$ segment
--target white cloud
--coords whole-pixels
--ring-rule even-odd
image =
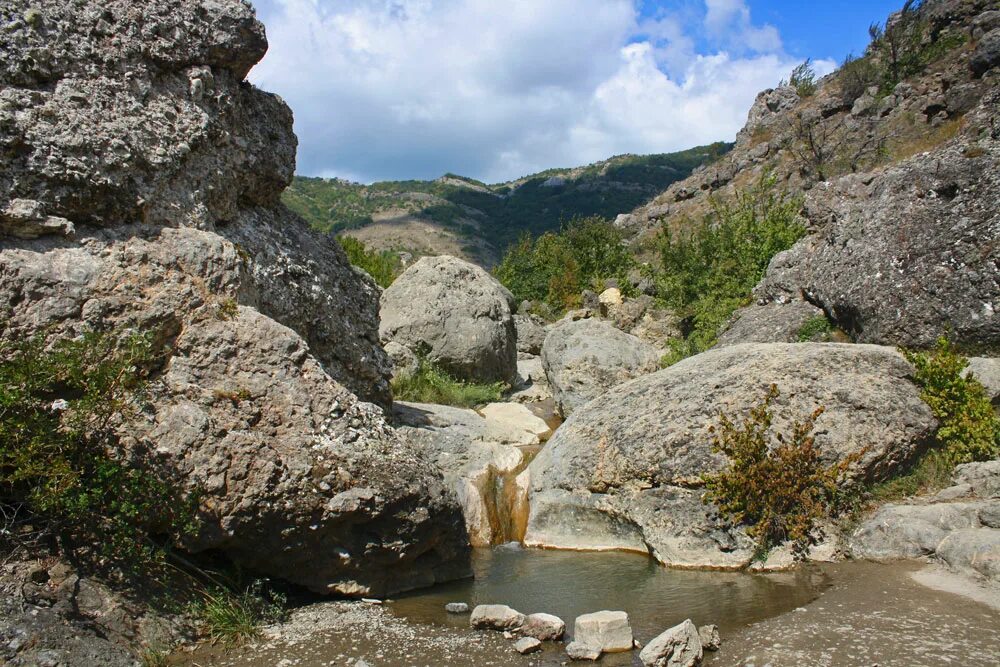
[[[641,22],[632,0],[331,0],[268,0],[260,7],[271,47],[266,58],[250,75],[258,86],[281,94],[295,111],[300,173],[346,176],[362,180],[435,176],[451,170],[495,182],[552,166],[581,164],[619,153],[677,150],[736,135],[757,92],[785,77],[797,61],[783,53],[776,29],[754,25],[743,0],[708,0],[696,26],[683,17],[665,15]],[[720,39],[714,52],[698,54],[699,32]]]

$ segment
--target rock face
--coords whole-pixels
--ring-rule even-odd
[[[631,381],[607,391],[602,399],[580,409],[558,430],[530,466],[531,509],[525,542],[530,545],[585,549],[619,549],[649,552],[663,563],[682,566],[743,567],[750,561],[752,546],[741,530],[732,530],[717,516],[713,505],[701,502],[700,475],[723,467],[725,458],[712,452],[709,428],[717,423],[720,410],[737,419],[744,417],[773,382],[782,394],[773,404],[775,432],[788,432],[792,421],[803,418],[820,405],[826,409],[816,422],[816,444],[829,462],[863,451],[854,474],[873,480],[887,476],[925,447],[937,423],[908,378],[913,370],[896,350],[873,345],[805,344],[749,344],[716,349],[687,359],[667,369]]]
[[[155,371],[150,408],[121,431],[126,444],[147,444],[165,473],[202,492],[198,532],[184,546],[193,551],[217,550],[250,569],[283,578],[321,592],[381,595],[467,574],[468,554],[458,501],[423,453],[397,436],[371,401],[389,405],[388,362],[377,341],[377,286],[354,271],[333,239],[316,234],[277,202],[293,172],[295,143],[289,111],[280,99],[251,87],[242,78],[267,48],[262,27],[247,4],[237,0],[93,1],[15,0],[0,10],[6,28],[0,77],[0,142],[5,158],[0,183],[0,283],[0,338],[21,338],[43,332],[51,339],[89,331],[139,330],[149,335],[162,362]]]
[[[567,417],[576,409],[605,392],[609,388],[635,377],[652,372],[658,367],[659,356],[653,347],[634,336],[624,333],[607,322],[595,319],[564,320],[549,331],[542,349],[542,364],[561,414]]]
[[[850,546],[855,557],[882,561],[922,557],[936,557],[960,572],[1000,583],[1000,460],[958,466],[953,479],[955,485],[941,492],[933,499],[912,504],[892,504],[884,506],[859,526],[851,537]]]
[[[421,353],[459,379],[487,382],[501,381],[512,385],[516,377],[517,349],[515,325],[512,314],[513,296],[482,268],[451,256],[423,257],[401,275],[382,293],[379,332],[383,342],[395,342]]]
[[[969,364],[966,370],[972,372],[975,377],[984,387],[988,396],[995,407],[1000,407],[1000,358],[988,358],[974,357],[969,359]]]
[[[543,343],[547,332],[544,321],[535,315],[517,314],[514,317],[517,340],[517,348],[518,352],[536,355],[540,354]]]
[[[837,325],[859,342],[929,347],[949,327],[954,340],[967,346],[994,347],[1000,342],[1000,320],[993,311],[1000,300],[1000,226],[997,222],[1000,208],[996,198],[982,195],[1000,189],[1000,142],[986,138],[976,144],[978,156],[970,158],[970,146],[957,144],[904,161],[872,177],[848,176],[810,192],[805,210],[810,219],[822,225],[822,232],[809,236],[772,260],[767,275],[755,291],[759,304],[740,317],[764,327],[768,305],[775,304],[783,312],[805,299],[828,313]],[[993,100],[1000,104],[1000,93]]]
[[[649,642],[641,651],[640,658],[645,667],[696,667],[701,664],[703,657],[703,649],[698,629],[690,619],[676,626],[667,630]]]

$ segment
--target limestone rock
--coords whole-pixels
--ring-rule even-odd
[[[720,649],[722,641],[719,631],[718,626],[713,624],[698,627],[699,638],[702,644],[703,650],[710,651],[716,651]]]
[[[602,652],[599,648],[576,641],[567,644],[566,649],[567,656],[574,661],[597,661],[601,656]]]
[[[814,318],[825,316],[822,310],[803,300],[794,300],[788,303],[772,302],[756,308],[739,310],[726,330],[718,337],[718,346],[758,342],[781,342],[790,343],[799,342],[799,333],[805,323]]]
[[[962,528],[978,528],[980,503],[962,503],[954,502],[923,505],[887,505],[881,508],[855,531],[851,538],[851,548],[856,557],[874,560],[891,560],[933,555],[937,550],[939,545],[951,531]]]
[[[562,320],[547,334],[542,351],[542,364],[562,416],[569,416],[573,411],[595,398],[604,394],[606,390],[629,379],[652,372],[658,367],[659,356],[650,345],[617,329],[609,323],[595,319]]]
[[[519,447],[531,434],[522,430],[511,432],[490,425],[487,419],[472,410],[447,406],[403,402],[399,401],[394,406],[398,434],[418,448],[443,471],[446,484],[455,491],[463,512],[468,541],[474,546],[487,546],[520,537],[523,532],[527,505],[527,489],[513,475],[522,465],[524,454]]]
[[[556,641],[561,640],[565,632],[565,622],[558,617],[550,614],[542,613],[536,613],[528,615],[521,630],[522,634],[529,636],[542,641]]]
[[[623,611],[611,611],[605,610],[579,616],[575,619],[573,641],[577,643],[596,648],[603,653],[610,653],[630,651],[633,647],[633,636],[627,613]]]
[[[418,369],[419,363],[418,357],[408,348],[394,341],[390,341],[384,347],[386,353],[392,366],[392,374],[394,378],[403,375],[413,373]]]
[[[470,626],[476,629],[505,630],[510,630],[521,627],[525,621],[526,616],[506,605],[488,604],[490,605],[478,605],[474,608],[470,617]]]
[[[248,568],[324,592],[377,596],[462,576],[468,573],[468,550],[456,498],[421,451],[398,438],[373,402],[389,405],[389,366],[377,336],[377,286],[351,269],[340,246],[280,205],[279,196],[294,174],[295,141],[289,108],[276,96],[261,92],[242,79],[267,48],[262,28],[249,5],[238,0],[76,0],[13,0],[0,10],[6,32],[0,49],[0,145],[6,154],[0,188],[0,340],[44,334],[51,340],[84,332],[132,329],[148,334],[159,357],[149,408],[120,431],[126,445],[153,452],[164,475],[203,492],[197,532],[183,545],[192,551],[215,550]]]
[[[1000,341],[1000,318],[993,312],[1000,299],[1000,281],[996,267],[1000,259],[1000,227],[996,224],[1000,200],[982,194],[1000,190],[1000,141],[985,138],[975,145],[981,154],[973,160],[966,156],[966,146],[959,141],[888,167],[872,175],[849,175],[808,192],[805,213],[818,230],[771,260],[765,279],[755,289],[757,304],[746,309],[739,319],[754,322],[768,319],[762,310],[775,303],[807,300],[823,309],[837,326],[858,342],[928,348],[947,329],[956,343],[993,349]],[[972,125],[989,122],[985,108],[1000,103],[1000,91],[995,91],[966,120]]]
[[[963,464],[956,467],[954,481],[960,484],[969,484],[974,495],[983,498],[1000,498],[1000,460]]]
[[[394,281],[382,294],[379,332],[383,343],[394,341],[418,353],[425,353],[429,359],[459,379],[513,384],[516,376],[517,349],[515,325],[512,314],[513,296],[482,268],[450,256],[422,257]]]
[[[954,569],[968,574],[981,576],[995,583],[1000,583],[1000,529],[983,527],[960,529],[952,532],[937,546],[937,555]]]
[[[701,664],[703,657],[703,648],[698,629],[689,618],[676,626],[667,630],[649,642],[641,651],[640,658],[645,667],[695,667]]]
[[[469,613],[470,609],[468,604],[463,602],[455,602],[451,603],[447,603],[445,606],[446,611],[451,614],[462,614]]]
[[[539,355],[547,332],[544,321],[535,315],[525,314],[515,314],[514,319],[517,341],[517,351],[535,355]]]
[[[1000,28],[996,28],[985,34],[979,41],[975,51],[972,56],[969,62],[970,67],[975,75],[981,77],[988,71],[1000,65]]]
[[[539,640],[533,637],[522,637],[515,642],[513,647],[519,654],[528,654],[541,650],[543,644]]]
[[[486,419],[488,432],[487,437],[492,437],[502,441],[509,441],[524,445],[534,445],[547,438],[553,430],[546,422],[520,403],[490,403],[478,409],[479,413]]]
[[[815,424],[816,442],[824,460],[831,462],[862,451],[854,475],[878,480],[895,472],[926,446],[936,427],[936,421],[909,378],[913,370],[896,350],[872,345],[808,344],[749,344],[716,349],[684,360],[667,369],[631,381],[605,392],[601,399],[576,411],[557,431],[530,466],[531,508],[525,542],[530,545],[585,549],[621,549],[648,552],[667,565],[740,568],[748,564],[754,547],[744,533],[721,520],[712,504],[701,501],[700,475],[723,467],[725,458],[712,452],[709,428],[718,423],[719,412],[741,419],[761,399],[770,383],[777,384],[782,395],[773,404],[775,432],[788,432],[792,422],[811,413],[818,405],[826,408]]]
[[[969,360],[969,364],[966,370],[972,372],[974,376],[984,387],[988,396],[995,407],[1000,408],[1000,358],[993,358],[971,357]]]

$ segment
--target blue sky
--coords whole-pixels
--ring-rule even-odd
[[[867,42],[867,26],[898,8],[902,0],[860,0],[818,3],[765,0],[258,0],[254,1],[268,32],[270,51],[249,77],[259,87],[280,94],[294,111],[299,139],[298,173],[363,181],[435,177],[450,171],[495,183],[551,167],[584,164],[618,154],[664,152],[735,137],[757,92],[777,84],[798,62],[810,57],[821,74],[829,71],[850,52],[860,53]]]

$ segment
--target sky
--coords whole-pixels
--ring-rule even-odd
[[[736,136],[758,91],[775,85],[807,57],[820,75],[833,70],[846,55],[864,51],[869,24],[897,9],[903,0],[638,0],[253,0],[268,33],[269,51],[248,77],[256,86],[281,95],[293,110],[299,143],[297,172],[302,175],[346,178],[357,182],[437,177],[449,171],[495,184],[549,168],[583,165],[618,154],[671,152]]]

